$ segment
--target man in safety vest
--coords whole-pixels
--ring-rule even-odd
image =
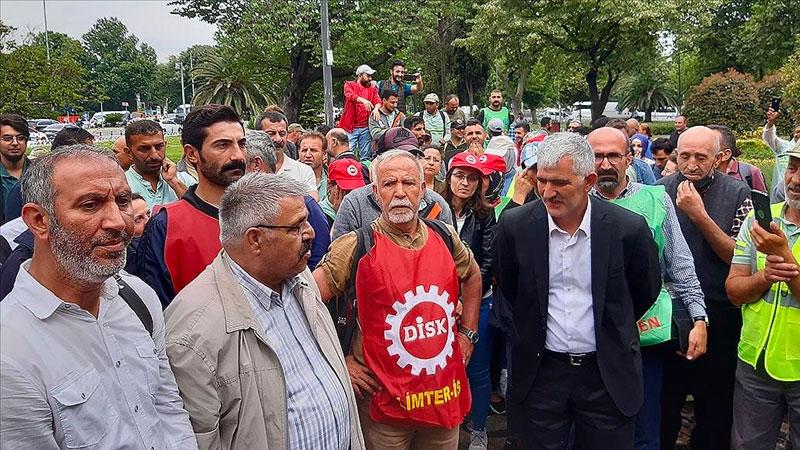
[[[323,300],[334,306],[344,304],[345,308],[335,308],[332,312],[344,312],[335,319],[352,384],[359,401],[359,413],[367,449],[414,448],[457,449],[459,428],[471,405],[465,366],[479,337],[477,331],[479,308],[482,288],[480,270],[470,250],[460,239],[454,228],[441,222],[420,219],[417,213],[420,200],[426,188],[420,163],[413,154],[403,150],[391,150],[378,156],[372,167],[376,180],[371,187],[381,207],[381,216],[370,224],[343,235],[331,244],[329,252],[313,273]],[[459,290],[462,305],[459,319]]]
[[[796,412],[800,406],[800,290],[800,238],[800,144],[787,152],[789,160],[783,179],[786,189],[785,203],[771,205],[772,222],[768,231],[762,228],[751,213],[745,220],[737,239],[730,272],[725,286],[731,301],[741,307],[743,325],[738,346],[738,362],[734,395],[732,446],[736,449],[775,449],[784,413],[789,410],[791,442],[800,442],[800,418]]]
[[[628,181],[626,173],[631,158],[626,137],[619,129],[604,127],[591,132],[587,138],[595,156],[595,171],[599,177],[592,194],[644,216],[658,247],[664,282],[671,282],[673,290],[683,303],[694,321],[694,325],[689,334],[689,343],[685,355],[688,360],[696,359],[705,353],[707,340],[704,296],[695,272],[694,263],[677,219],[674,205],[662,186],[649,186]],[[636,418],[635,431],[635,448],[640,449],[660,448],[660,399],[663,367],[662,352],[654,346],[671,340],[672,299],[663,285],[655,304],[636,322],[640,333],[644,388],[644,404]]]
[[[484,129],[488,132],[489,128],[488,127],[489,121],[493,119],[499,119],[503,124],[502,133],[507,133],[509,127],[513,121],[513,115],[506,106],[503,105],[503,95],[501,91],[497,89],[491,91],[489,98],[489,106],[480,109],[476,115],[476,119],[481,123]]]
[[[169,204],[160,209],[149,222],[139,243],[137,267],[135,273],[157,293],[165,308],[178,292],[190,282],[212,262],[221,249],[218,209],[224,189],[245,174],[246,166],[244,149],[245,139],[244,130],[238,114],[228,106],[211,104],[194,109],[184,120],[181,138],[186,159],[198,169],[198,183],[190,188],[180,200]]]

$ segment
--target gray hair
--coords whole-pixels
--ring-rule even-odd
[[[244,176],[229,186],[222,195],[219,212],[220,226],[220,239],[223,245],[236,243],[243,238],[247,230],[255,225],[271,225],[281,213],[280,204],[281,200],[288,197],[303,197],[306,193],[305,188],[297,181],[286,176],[261,173],[251,173]]]
[[[57,165],[62,161],[73,158],[78,159],[82,164],[89,160],[102,161],[108,161],[118,166],[120,165],[114,153],[110,150],[86,144],[75,144],[77,145],[60,146],[49,153],[31,161],[30,166],[22,175],[20,181],[20,187],[24,204],[33,203],[44,209],[50,216],[55,217],[55,210],[54,205],[57,194],[53,184],[53,176]]]
[[[572,158],[573,171],[576,176],[584,177],[594,171],[595,166],[594,155],[591,147],[585,137],[575,133],[565,132],[559,132],[551,135],[544,139],[539,148],[538,159],[538,168],[552,168],[556,166],[563,157],[568,156]]]
[[[277,171],[277,161],[274,144],[271,138],[266,132],[253,130],[247,132],[246,136],[245,155],[247,163],[251,163],[255,158],[259,158],[268,165],[273,173]]]
[[[370,166],[370,176],[373,183],[377,181],[377,176],[380,165],[397,158],[407,158],[413,161],[418,171],[420,181],[424,180],[424,173],[423,168],[416,156],[408,151],[395,149],[396,150],[389,150],[377,156]]]

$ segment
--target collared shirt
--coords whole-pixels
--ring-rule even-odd
[[[750,232],[754,220],[754,215],[750,214],[746,219],[738,235],[735,246],[732,260],[732,264],[745,265],[750,266],[752,273],[756,273],[759,269],[757,265],[757,251],[753,242]],[[786,236],[789,249],[792,249],[800,237],[800,227],[785,219],[785,215],[788,207],[785,203],[779,216],[773,217],[773,221],[777,223]],[[793,295],[789,289],[780,294],[784,297],[780,302],[785,305],[792,305],[797,307],[800,303]],[[764,298],[771,300],[768,296],[775,296],[774,292],[771,290],[764,294]]]
[[[726,171],[726,174],[740,181],[748,182],[747,178],[745,175],[745,171],[749,171],[749,184],[751,188],[762,192],[767,192],[767,189],[763,175],[758,167],[739,161],[735,158],[731,158]],[[743,168],[747,168],[744,171]]]
[[[446,141],[450,139],[450,120],[448,115],[442,110],[437,110],[434,114],[430,114],[427,110],[423,110],[421,116],[425,123],[425,129],[431,134],[433,143],[438,144],[439,140],[444,140]]]
[[[548,212],[549,240],[549,279],[547,328],[545,346],[548,350],[565,353],[586,353],[596,351],[592,287],[591,254],[591,201],[589,201],[581,223],[575,233],[571,235],[557,226]]]
[[[326,198],[327,194],[328,175],[328,171],[327,166],[323,165],[319,183],[317,183],[318,202]]]
[[[150,181],[143,178],[132,166],[125,173],[129,185],[133,193],[137,193],[142,196],[151,210],[154,206],[168,204],[180,199],[170,185],[159,174],[159,178],[155,191]],[[188,188],[198,183],[198,182],[185,172],[178,172],[176,177]]]
[[[7,200],[7,197],[12,188],[19,182],[19,179],[10,174],[7,170],[4,165],[0,163],[0,181],[2,190],[3,200]],[[23,156],[24,163],[22,173],[23,173],[27,170],[30,161],[27,156]]]
[[[348,449],[350,445],[350,424],[348,404],[344,388],[320,350],[302,308],[293,291],[299,281],[297,277],[282,282],[281,294],[273,291],[252,277],[231,259],[227,258],[233,273],[241,286],[259,323],[263,326],[268,343],[279,359],[286,385],[289,431],[289,449]]]
[[[25,262],[17,275],[15,287],[0,306],[0,447],[42,449],[89,447],[101,449],[137,448],[152,449],[196,449],[196,441],[173,376],[164,348],[164,321],[156,295],[137,278],[122,274],[125,280],[145,303],[153,319],[154,328],[152,338],[134,312],[119,295],[119,287],[113,278],[106,281],[101,294],[97,318],[74,303],[63,302],[28,273],[29,262]]]
[[[683,302],[691,317],[707,316],[706,311],[703,292],[696,274],[693,257],[684,237],[677,216],[674,204],[669,196],[665,191],[664,200],[666,215],[663,225],[664,247],[660,259],[662,271],[662,279],[671,284],[671,288]],[[626,187],[616,198],[624,198],[634,195],[645,186],[639,183],[628,182]],[[601,191],[593,189],[592,194],[596,197],[608,200]]]
[[[389,113],[384,112],[383,108],[379,108],[379,119],[375,120],[371,114],[370,116],[368,124],[370,136],[375,139],[378,134],[385,130],[391,128],[398,116],[403,113],[396,109]],[[398,124],[402,126],[402,123]]]
[[[280,175],[282,174],[300,182],[307,192],[317,192],[317,184],[316,177],[311,167],[296,160],[284,154],[283,164],[276,174]]]

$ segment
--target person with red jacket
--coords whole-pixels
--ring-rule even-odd
[[[365,64],[359,66],[356,71],[356,80],[344,82],[344,92],[345,102],[339,126],[345,130],[348,134],[350,150],[357,153],[360,159],[364,161],[372,159],[371,140],[368,125],[369,117],[375,107],[381,104],[377,89],[372,82],[372,76],[376,71],[369,66]]]

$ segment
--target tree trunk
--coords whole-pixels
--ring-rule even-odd
[[[516,89],[513,98],[512,106],[514,117],[518,117],[522,110],[522,97],[526,88],[529,69],[527,68],[521,68],[521,73],[518,79]]]
[[[291,71],[289,83],[284,90],[282,100],[282,107],[289,123],[297,122],[305,95],[313,82],[314,72],[322,73],[320,68],[311,67],[308,63],[308,54],[301,48],[291,57]]]
[[[472,84],[471,78],[467,78],[465,81],[465,87],[467,92],[470,111],[470,118],[472,115],[472,113],[474,109],[474,90]]]
[[[612,90],[618,79],[618,74],[616,77],[609,69],[606,81],[602,89],[598,89],[598,78],[599,72],[598,68],[591,68],[587,73],[585,77],[588,85],[591,103],[592,122],[603,114]]]
[[[644,118],[644,122],[651,122],[652,120],[652,107],[648,107],[645,112]]]

